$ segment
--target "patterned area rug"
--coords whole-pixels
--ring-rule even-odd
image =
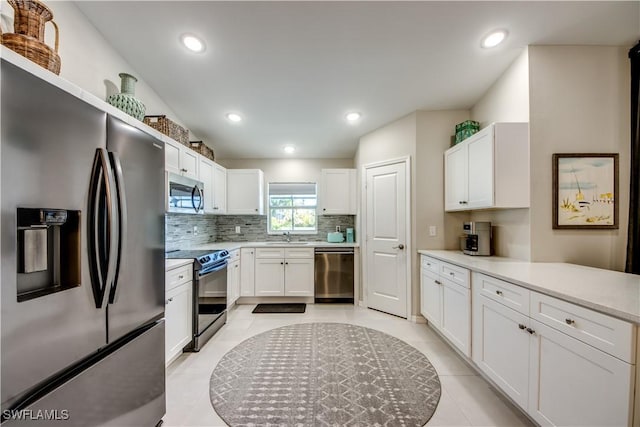
[[[441,393],[440,381],[435,370],[429,361],[421,352],[404,342],[385,333],[354,325],[335,323],[307,323],[283,327],[260,334],[241,343],[225,355],[213,371],[210,382],[210,397],[214,408],[221,418],[231,426],[248,425],[326,426],[347,425],[374,426],[422,426],[431,418],[439,401]]]

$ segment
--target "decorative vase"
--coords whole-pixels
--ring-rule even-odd
[[[146,108],[144,104],[135,97],[135,84],[138,80],[133,76],[126,73],[120,73],[119,75],[121,79],[121,93],[112,95],[108,97],[107,102],[131,116],[142,121],[145,115]]]
[[[58,54],[59,40],[59,31],[57,26],[53,19],[53,15],[50,9],[42,3],[36,0],[7,0],[14,10],[14,33],[6,33],[2,34],[0,40],[3,45],[32,61],[56,74],[60,73],[61,62]],[[55,30],[55,50],[44,43],[44,36],[45,24],[51,21]]]

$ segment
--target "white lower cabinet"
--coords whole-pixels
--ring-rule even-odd
[[[442,291],[442,287],[437,275],[428,274],[423,271],[421,275],[421,313],[433,327],[440,328],[441,326],[441,311]]]
[[[192,264],[180,268],[167,271],[166,275],[167,277],[166,284],[168,288],[165,293],[165,362],[167,365],[180,355],[184,346],[190,342],[192,338],[193,289],[193,284],[191,272]]]
[[[314,295],[314,259],[285,259],[285,276],[284,296],[298,296],[309,297]]]
[[[255,296],[255,248],[242,248],[240,251],[240,297],[251,297]]]
[[[526,330],[529,318],[525,315],[498,303],[479,293],[475,287],[475,275],[474,278],[473,333],[473,362],[512,399],[523,408],[527,408],[529,388],[529,359],[530,335]]]
[[[540,425],[561,426],[631,426],[634,379],[636,366],[604,351],[627,349],[633,341],[632,334],[617,333],[611,335],[612,325],[622,332],[632,325],[555,298],[540,294],[482,274],[473,273],[473,361],[478,368]],[[564,313],[541,306],[541,300],[548,307],[562,307],[566,313],[581,313],[570,318]],[[585,339],[581,340],[559,330],[559,326],[572,328],[571,334]],[[591,328],[596,318],[602,327],[598,330]],[[608,340],[598,338],[598,333],[612,338]],[[535,320],[534,315],[544,319],[548,324]],[[581,332],[581,328],[592,331],[588,334]],[[631,341],[626,346],[623,337]],[[554,317],[562,317],[561,323]],[[548,314],[540,317],[542,311]]]
[[[235,304],[240,295],[240,268],[241,262],[239,258],[228,263],[227,270],[227,308],[229,308]]]
[[[291,296],[312,297],[314,293],[314,248],[274,248],[255,248],[255,296]]]
[[[464,354],[469,358],[471,355],[471,313],[470,290],[451,281],[443,278],[442,281],[442,305],[441,328],[443,335],[447,338]]]
[[[467,357],[471,357],[471,303],[469,285],[470,287],[470,271],[465,269],[422,255],[421,264],[421,312],[433,327],[438,330],[456,347]]]
[[[256,258],[255,263],[255,296],[284,296],[284,261],[282,258],[278,259],[266,259]]]
[[[532,320],[531,327],[534,331],[531,335],[531,344],[530,383],[528,413],[537,422],[542,425],[565,426],[629,426],[632,420],[631,405],[633,385],[634,366],[620,360],[539,322]]]

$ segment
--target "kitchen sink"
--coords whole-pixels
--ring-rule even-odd
[[[309,245],[312,243],[308,242],[288,242],[285,241],[281,242],[268,242],[264,243],[267,245],[278,246],[284,246],[291,245],[300,246]]]

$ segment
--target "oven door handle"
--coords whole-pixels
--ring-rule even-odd
[[[227,262],[225,262],[225,263],[219,266],[215,267],[211,269],[203,270],[199,273],[199,278],[201,278],[211,273],[217,272],[227,268]]]

